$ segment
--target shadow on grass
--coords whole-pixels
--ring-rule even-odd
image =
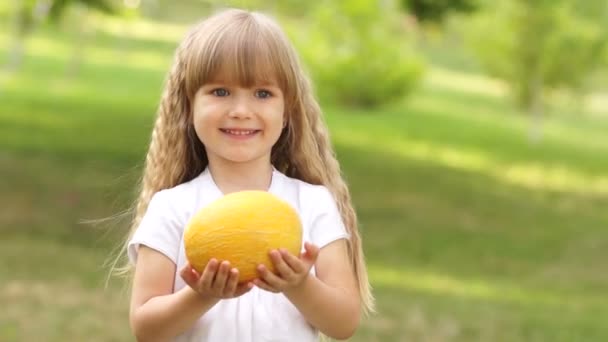
[[[604,229],[607,216],[603,210],[608,203],[608,196],[536,190],[500,182],[483,174],[453,169],[431,163],[405,159],[374,150],[365,150],[339,145],[338,152],[350,185],[360,218],[364,241],[370,262],[396,269],[411,267],[415,269],[429,269],[442,274],[458,276],[505,279],[517,278],[528,283],[550,284],[554,281],[567,289],[585,285],[598,290],[606,287],[607,278],[601,274],[602,262],[608,242],[608,232]],[[578,275],[574,279],[568,272]],[[557,273],[548,270],[559,269]]]
[[[533,302],[523,303],[475,298],[470,296],[430,291],[425,289],[402,289],[378,285],[375,289],[380,311],[365,322],[364,328],[359,332],[357,340],[364,341],[518,341],[601,341],[607,336],[608,332],[600,317],[606,313],[605,307],[588,308],[587,314],[581,314],[580,309],[541,305]]]

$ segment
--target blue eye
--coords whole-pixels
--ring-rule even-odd
[[[222,88],[217,88],[219,89],[214,89],[212,92],[213,95],[221,97],[228,96],[229,94],[229,93],[226,89]]]
[[[263,90],[257,90],[255,94],[256,97],[264,99],[264,98],[268,98],[272,96],[272,95],[269,91],[265,90],[261,89]]]

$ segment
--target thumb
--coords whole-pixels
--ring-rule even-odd
[[[304,258],[305,259],[312,263],[316,262],[316,260],[320,251],[320,248],[312,243],[307,242],[304,244],[305,252],[303,256]]]
[[[199,276],[197,272],[193,269],[189,263],[188,263],[181,269],[180,274],[182,278],[188,285],[192,285],[197,283]]]

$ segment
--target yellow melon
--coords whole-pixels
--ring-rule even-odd
[[[249,281],[258,277],[257,266],[262,263],[273,272],[276,272],[268,254],[271,249],[285,248],[294,255],[298,256],[300,252],[302,243],[302,228],[300,219],[296,211],[286,202],[274,195],[264,191],[242,191],[226,195],[208,205],[196,213],[187,225],[184,237],[185,251],[187,259],[195,270],[202,273],[210,259],[214,258],[221,262],[225,260],[229,261],[232,267],[239,269],[239,283]]]

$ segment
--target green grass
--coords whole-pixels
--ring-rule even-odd
[[[327,120],[359,214],[371,279],[378,302],[378,313],[365,321],[353,341],[608,341],[607,261],[608,257],[608,138],[608,120],[557,113],[546,120],[543,143],[531,146],[526,139],[527,118],[515,113],[503,97],[500,83],[483,77],[434,68],[422,88],[405,102],[374,113],[327,107]],[[125,45],[109,33],[101,34],[85,49],[86,61],[77,77],[65,77],[70,38],[48,29],[35,35],[28,45],[29,53],[20,74],[0,78],[0,206],[0,303],[0,340],[22,341],[128,340],[128,296],[117,279],[104,289],[106,273],[103,262],[127,228],[86,225],[81,220],[106,217],[124,210],[133,198],[165,72],[171,60],[172,43],[143,37],[127,39]],[[5,43],[0,45],[0,56],[6,56]],[[0,43],[8,40],[0,33]]]

